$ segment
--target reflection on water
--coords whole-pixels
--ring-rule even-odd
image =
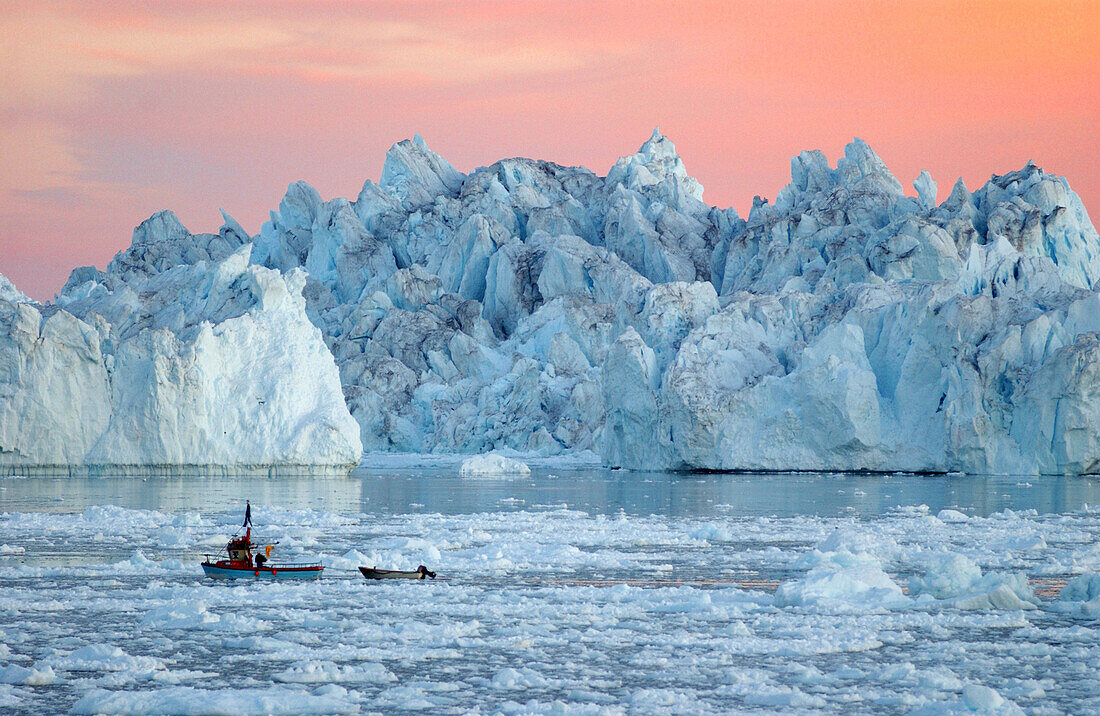
[[[135,509],[157,510],[168,513],[185,512],[219,512],[238,509],[248,499],[255,503],[319,509],[335,512],[360,512],[360,480],[351,478],[315,477],[311,476],[270,478],[252,476],[238,477],[105,477],[39,477],[0,479],[0,510],[12,511],[80,512],[90,506],[110,504]]]
[[[977,516],[1000,511],[1033,509],[1041,513],[1062,513],[1100,502],[1100,481],[1094,478],[1064,477],[878,475],[838,473],[760,474],[704,474],[627,472],[596,469],[582,470],[535,469],[530,477],[501,479],[459,478],[455,469],[359,469],[347,477],[286,476],[280,477],[43,477],[0,479],[0,510],[78,512],[94,505],[108,504],[173,513],[183,511],[218,512],[237,509],[246,498],[257,504],[316,509],[340,513],[403,514],[413,512],[458,514],[566,507],[594,514],[653,514],[673,517],[706,516],[711,514],[853,516],[872,517],[900,506],[927,505],[933,512],[949,507]]]

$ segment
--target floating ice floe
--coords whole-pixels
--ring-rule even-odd
[[[968,714],[977,714],[989,716],[1023,716],[1024,712],[1018,705],[1002,696],[997,690],[984,685],[971,683],[963,686],[961,698],[931,703],[910,712],[910,716],[960,716]]]
[[[1021,574],[990,573],[983,576],[981,568],[967,557],[956,553],[942,552],[925,557],[925,576],[911,578],[909,584],[910,595],[925,598],[916,600],[918,604],[928,604],[965,610],[987,610],[991,609],[1014,610],[1032,610],[1037,608],[1038,602],[1026,576]]]
[[[842,551],[822,555],[817,564],[802,578],[785,582],[778,586],[775,596],[775,605],[782,607],[795,606],[823,608],[833,610],[857,610],[861,611],[896,608],[907,605],[909,601],[900,588],[884,571],[880,562],[870,555]]]
[[[66,656],[49,658],[43,662],[50,666],[68,671],[95,672],[148,672],[165,668],[164,663],[158,658],[130,655],[120,647],[111,644],[101,643],[86,646],[76,649]]]
[[[952,509],[942,509],[937,514],[937,518],[941,521],[947,523],[959,523],[967,521],[970,518],[965,514],[959,511]]]
[[[465,458],[460,467],[459,474],[464,477],[474,477],[500,475],[522,476],[530,474],[530,468],[522,461],[493,453]]]
[[[129,692],[92,689],[73,705],[70,713],[79,714],[125,713],[133,714],[150,713],[197,714],[204,713],[247,714],[348,714],[361,712],[359,706],[343,698],[276,686],[241,688],[229,690],[206,689],[187,686],[176,686],[167,688],[153,688]]]
[[[0,667],[0,684],[6,684],[32,686],[42,686],[55,683],[57,678],[52,666],[47,666],[41,669],[25,667],[15,664],[8,664]]]
[[[1068,582],[1059,595],[1057,600],[1049,606],[1052,610],[1067,613],[1075,613],[1085,617],[1094,619],[1100,617],[1100,574],[1093,573],[1079,575]]]
[[[377,684],[390,683],[398,680],[382,663],[365,663],[341,665],[328,661],[303,661],[291,665],[282,671],[273,675],[272,679],[277,682],[290,683],[315,684],[348,682]]]

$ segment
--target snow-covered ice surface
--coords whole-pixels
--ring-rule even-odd
[[[1080,714],[1100,711],[1098,608],[1100,552],[1100,483],[1084,478],[1004,478],[830,475],[700,476],[536,468],[528,478],[466,481],[453,469],[357,471],[349,478],[0,479],[0,702],[7,713],[345,713],[398,711],[540,713],[995,713]],[[204,579],[197,563],[234,533],[245,497],[252,499],[255,530],[287,557],[321,556],[328,569],[315,584],[229,583]],[[412,569],[422,562],[440,574],[435,582],[368,583],[354,571],[361,564]]]

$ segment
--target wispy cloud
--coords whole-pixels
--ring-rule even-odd
[[[158,16],[156,3],[145,8],[145,13],[122,24],[115,16],[57,6],[18,3],[0,9],[0,22],[4,28],[0,50],[9,79],[0,88],[0,103],[7,106],[25,103],[66,104],[86,98],[89,78],[121,77],[179,70],[305,74],[339,78],[400,78],[409,74],[439,83],[466,83],[517,76],[539,76],[593,66],[628,55],[632,44],[620,38],[605,38],[598,43],[582,36],[501,37],[478,33],[479,16],[430,18],[422,21],[320,16],[305,6],[278,6],[275,11],[244,12],[240,5],[224,13],[212,13],[206,5],[194,5],[192,13],[177,11]]]
[[[372,17],[359,5],[359,13],[334,13],[330,7],[308,4],[274,5],[259,13],[251,3],[220,9],[202,3],[172,7],[149,3],[127,15],[90,5],[18,3],[0,6],[0,59],[6,75],[0,89],[0,191],[50,189],[80,183],[81,160],[71,147],[67,126],[79,122],[81,111],[93,111],[103,82],[188,73],[227,77],[284,77],[308,82],[369,83],[373,85],[463,86],[581,71],[629,56],[630,44],[619,39],[596,43],[566,34],[529,37],[497,33],[490,37],[486,19],[473,12],[465,15],[423,12],[420,18],[389,19]]]

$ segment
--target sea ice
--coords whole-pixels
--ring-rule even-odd
[[[375,507],[361,484],[249,481],[219,489],[270,489],[299,505],[264,508],[266,531],[292,556],[315,557],[327,564],[324,578],[313,583],[226,584],[201,577],[201,548],[158,547],[156,535],[171,528],[221,534],[239,525],[239,511],[225,509],[204,478],[163,485],[179,509],[97,506],[74,512],[28,512],[6,507],[0,515],[0,542],[25,551],[0,562],[0,678],[6,707],[16,712],[340,713],[418,705],[438,711],[523,711],[530,702],[562,710],[731,712],[762,708],[849,714],[853,708],[888,713],[1091,713],[1100,699],[1081,669],[1100,655],[1089,613],[1079,609],[1095,597],[1094,574],[1075,577],[1076,559],[1100,527],[1100,515],[1086,511],[1046,514],[1024,509],[985,514],[949,526],[921,506],[853,516],[755,514],[743,503],[657,514],[560,506],[560,479],[538,495],[527,481],[500,483],[522,491],[525,503],[477,501],[489,484],[455,480],[453,467],[433,473],[462,488],[444,514],[429,507]],[[355,568],[373,558],[404,566],[429,558],[440,578],[422,583],[366,583]],[[690,491],[697,480],[650,476],[605,483],[631,502],[644,492],[663,505],[663,488]],[[363,480],[392,479],[383,492],[407,490],[410,502],[435,483],[425,475],[386,478],[384,470]],[[1030,591],[1029,578],[1047,582],[1071,579],[1059,599]],[[1032,607],[995,608],[990,594],[1001,587]],[[729,483],[709,493],[742,501],[745,482]],[[1045,547],[1033,550],[1016,535],[1043,535]],[[960,600],[976,593],[988,603],[979,609]],[[908,597],[898,586],[915,574]],[[133,558],[131,545],[142,545],[142,560]]]

